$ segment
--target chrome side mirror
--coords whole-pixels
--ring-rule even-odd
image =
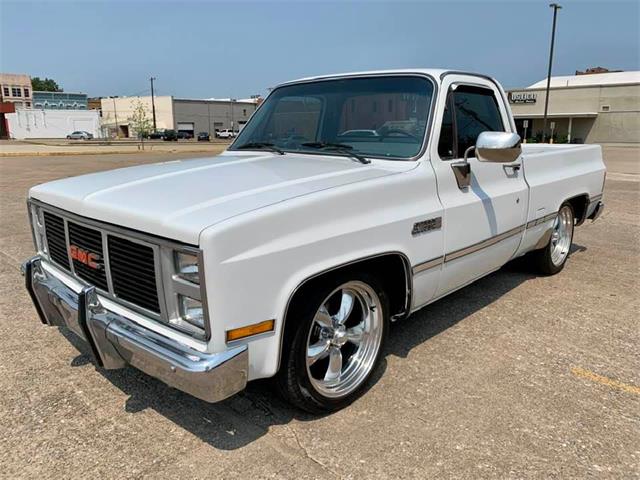
[[[497,132],[485,131],[478,136],[475,147],[475,152],[477,160],[484,162],[501,163],[510,163],[515,161],[521,154],[521,139],[518,134],[507,132]]]

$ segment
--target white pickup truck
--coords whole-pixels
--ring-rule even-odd
[[[65,326],[87,342],[98,366],[109,370],[130,364],[174,387],[213,403],[244,389],[248,381],[270,377],[289,401],[309,411],[331,411],[346,405],[360,394],[380,359],[392,323],[526,254],[543,275],[561,271],[570,253],[574,227],[601,214],[605,170],[599,145],[521,145],[503,89],[495,80],[482,75],[442,70],[403,70],[316,77],[283,84],[274,89],[227,151],[216,157],[144,165],[50,182],[30,189],[28,207],[37,255],[23,265],[27,287],[43,324]]]

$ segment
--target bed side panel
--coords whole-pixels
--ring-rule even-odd
[[[600,145],[523,145],[523,168],[525,177],[530,188],[527,220],[528,226],[517,255],[533,250],[552,224],[553,218],[538,225],[531,225],[531,222],[552,214],[558,211],[563,202],[577,196],[586,195],[591,199],[603,193],[605,166],[602,159],[602,151]]]

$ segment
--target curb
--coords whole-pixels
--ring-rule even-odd
[[[124,150],[102,151],[93,152],[85,151],[81,152],[75,151],[38,152],[0,152],[0,158],[5,157],[9,157],[58,156],[69,156],[92,155],[119,155],[130,154],[134,155],[141,154],[156,154],[197,153],[219,155],[225,149],[215,152],[216,151],[196,150],[181,150],[134,150],[130,151]]]
[[[87,147],[108,147],[127,146],[132,147],[140,145],[140,142],[136,141],[102,141],[98,140],[94,141],[71,141],[63,142],[30,140],[26,139],[27,140],[16,140],[17,143],[23,144],[56,147],[82,148]],[[199,142],[179,142],[176,144],[175,142],[155,141],[145,141],[144,145],[148,146],[185,145],[230,145],[230,142],[221,141]]]

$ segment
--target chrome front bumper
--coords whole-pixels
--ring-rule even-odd
[[[220,401],[244,389],[247,383],[248,353],[246,346],[239,346],[220,353],[211,354],[200,352],[142,327],[124,316],[104,308],[94,287],[89,286],[78,289],[63,281],[63,277],[55,274],[53,268],[44,268],[42,257],[36,256],[23,264],[22,268],[27,289],[42,322],[49,326],[66,326],[88,344],[97,365],[106,369],[116,369],[131,365],[171,386],[208,402]]]

